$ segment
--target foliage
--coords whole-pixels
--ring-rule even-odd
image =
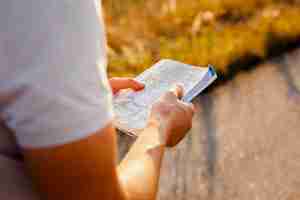
[[[213,64],[219,72],[225,75],[229,73],[231,64],[246,57],[251,56],[263,59],[267,56],[271,46],[276,48],[276,43],[300,40],[300,1],[296,0],[195,0],[153,0],[149,1],[135,0],[103,0],[108,39],[109,71],[110,76],[133,76],[139,73],[161,58],[170,58],[196,65],[202,65]],[[234,66],[240,68],[244,66]]]

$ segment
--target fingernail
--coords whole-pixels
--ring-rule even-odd
[[[178,87],[176,85],[172,85],[171,89],[169,90],[172,91],[176,91],[176,87]]]
[[[177,85],[175,85],[171,87],[170,92],[174,93],[174,94],[178,95],[179,91],[178,92],[179,89]]]
[[[137,82],[140,84],[138,84],[140,89],[141,89],[145,88],[145,84],[140,82]]]
[[[139,82],[141,86],[141,87],[145,87],[145,85],[146,84]]]

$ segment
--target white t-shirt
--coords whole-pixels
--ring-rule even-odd
[[[5,124],[14,132],[19,145],[26,148],[35,148],[59,145],[79,140],[104,127],[111,121],[113,116],[112,112],[111,93],[107,80],[106,69],[105,40],[100,8],[96,9],[95,0],[49,0],[45,1],[31,0],[22,1],[18,0],[0,1],[0,115]]]

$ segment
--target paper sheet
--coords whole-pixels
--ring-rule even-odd
[[[121,126],[119,127],[127,130],[142,129],[146,126],[149,113],[150,113],[150,109],[154,102],[159,99],[159,97],[167,91],[171,89],[175,84],[180,84],[184,87],[185,95],[196,86],[203,78],[207,72],[208,68],[195,67],[174,61],[170,60],[163,60],[147,70],[135,79],[145,84],[145,88],[143,91],[135,92],[127,90],[119,92],[114,98],[114,107],[116,118],[117,126]]]

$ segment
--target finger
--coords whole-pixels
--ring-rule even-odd
[[[180,103],[179,107],[177,108],[180,108],[182,110],[182,114],[183,118],[185,121],[186,125],[190,128],[192,127],[193,118],[194,114],[194,112],[191,106],[189,105],[184,104],[186,103]]]
[[[170,102],[174,102],[174,103],[178,101],[178,97],[173,93],[175,92],[169,91],[165,93],[161,96],[160,100]]]
[[[191,115],[194,115],[195,111],[195,107],[194,104],[190,103],[182,102],[182,103],[186,108],[189,113],[191,113]]]
[[[183,90],[184,92],[183,86],[179,84],[178,84],[174,86],[173,86],[170,91],[179,99],[181,99],[183,95]]]
[[[115,86],[116,84],[116,88],[121,89],[128,89],[130,88],[136,90],[140,90],[144,88],[145,86],[144,84],[135,80],[131,78],[115,78],[113,79]]]
[[[178,85],[176,85],[169,90],[169,91],[162,95],[163,96],[159,99],[166,101],[174,102],[178,101],[178,99],[182,97],[183,91],[183,90],[182,86]]]
[[[184,103],[179,103],[178,105],[178,109],[179,107],[186,115],[186,119],[192,119],[192,118],[194,114],[193,110],[192,109],[189,105],[187,105]]]
[[[114,93],[120,91],[118,90],[127,89],[132,89],[136,91],[138,91],[144,89],[145,85],[144,84],[137,81],[133,79],[129,78],[113,78],[109,80],[112,88],[114,92]]]

